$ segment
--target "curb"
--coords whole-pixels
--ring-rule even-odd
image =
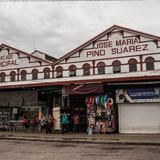
[[[49,139],[43,138],[45,139],[41,138],[30,138],[26,137],[28,138],[20,137],[0,137],[0,140],[13,140],[28,141],[43,142],[51,142],[66,143],[79,143],[86,144],[84,143],[89,144],[107,144],[111,145],[109,144],[116,145],[141,145],[160,146],[160,145],[159,141],[158,143],[156,142],[157,143],[153,142],[139,142],[123,141],[113,141],[107,140],[109,141],[105,140],[73,140],[57,139]]]

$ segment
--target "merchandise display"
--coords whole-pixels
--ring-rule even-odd
[[[114,113],[114,102],[113,98],[109,97],[106,93],[105,95],[99,96],[94,96],[86,97],[85,101],[87,108],[87,116],[88,126],[87,130],[88,134],[91,134],[96,133],[94,134],[103,133],[110,133],[114,132],[115,128]]]

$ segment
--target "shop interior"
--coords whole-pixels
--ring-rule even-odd
[[[61,113],[66,112],[68,114],[69,122],[69,127],[68,125],[69,132],[73,132],[74,125],[73,118],[75,114],[78,114],[79,118],[79,123],[78,132],[86,132],[87,128],[87,116],[86,112],[85,97],[84,95],[69,95],[69,96],[64,98],[64,108],[62,108]]]

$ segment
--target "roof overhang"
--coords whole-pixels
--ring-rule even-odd
[[[43,82],[27,84],[8,85],[0,86],[1,89],[6,89],[21,88],[38,87],[55,86],[63,86],[67,84],[69,85],[76,84],[83,84],[100,83],[105,83],[114,85],[118,85],[121,84],[121,85],[126,83],[127,84],[148,84],[146,83],[151,84],[155,83],[156,84],[160,84],[160,81],[157,80],[160,80],[160,75],[155,75],[157,76],[150,76],[132,77],[128,77],[114,78],[110,78],[94,79],[76,80],[70,80],[58,81],[52,82],[54,81],[48,82]]]

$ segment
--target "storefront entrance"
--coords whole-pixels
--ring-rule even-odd
[[[87,130],[87,115],[85,101],[85,95],[69,95],[67,98],[66,96],[64,102],[64,106],[61,110],[61,114],[62,113],[66,112],[68,116],[68,122],[69,122],[68,126],[68,130],[69,132],[73,132],[75,131],[74,128],[74,115],[78,115],[79,116],[79,120],[78,129],[77,128],[76,132],[86,132]]]
[[[112,133],[116,131],[115,124],[115,111],[114,106],[115,104],[113,98],[107,96],[107,94],[100,95],[96,94],[88,94],[84,95],[70,95],[66,98],[69,100],[65,100],[65,106],[66,107],[61,110],[62,115],[65,111],[67,113],[68,117],[69,124],[68,125],[68,131],[70,132],[74,132],[75,127],[74,122],[74,116],[77,115],[79,116],[79,121],[78,128],[75,132],[85,132],[89,134],[101,134]]]

